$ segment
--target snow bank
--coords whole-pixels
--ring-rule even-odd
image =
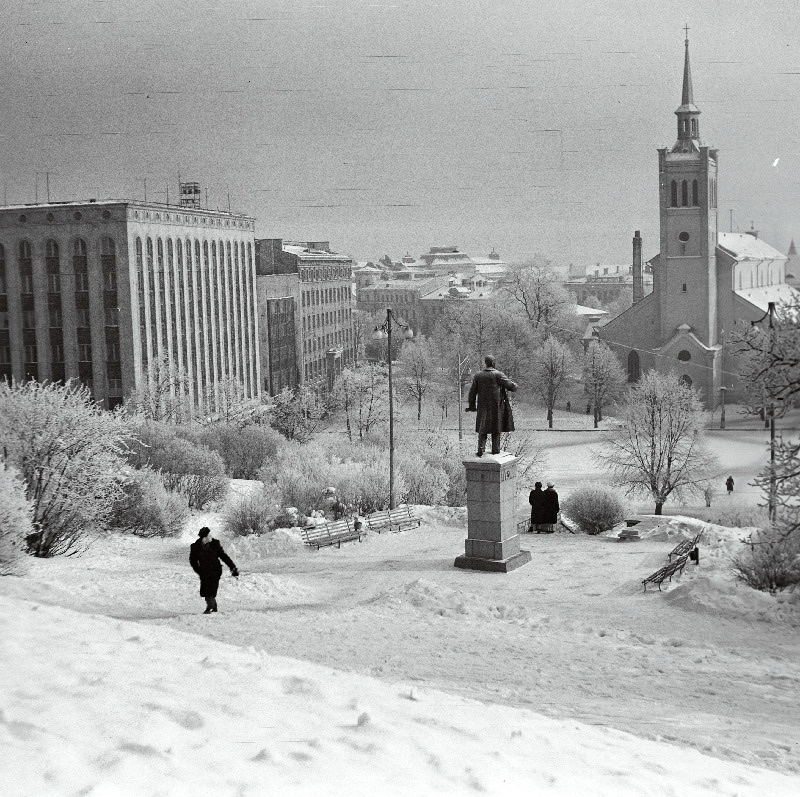
[[[367,677],[233,647],[197,636],[0,597],[0,665],[5,676],[0,683],[0,736],[6,785],[12,783],[15,795],[72,794],[95,795],[298,795],[514,794],[593,795],[788,795],[800,792],[800,779],[709,757],[685,749],[571,721],[549,719],[521,709],[485,704],[412,686],[382,683]],[[211,615],[208,623],[224,622],[224,617]]]

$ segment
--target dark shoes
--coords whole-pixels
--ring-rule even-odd
[[[208,614],[212,612],[212,609],[210,608],[206,608],[203,613],[204,614]]]
[[[482,457],[484,453],[484,451],[480,451],[480,449],[476,454],[477,457]]]
[[[491,453],[493,455],[497,455],[501,453],[501,451],[499,450],[492,450]]]

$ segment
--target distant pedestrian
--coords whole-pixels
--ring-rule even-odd
[[[547,488],[543,493],[545,500],[545,521],[547,528],[545,533],[552,533],[556,531],[556,527],[559,521],[560,506],[559,505],[558,495],[554,487],[554,482],[547,482]]]
[[[567,412],[571,412],[571,403],[572,402],[568,401],[566,403],[566,410]]]
[[[217,606],[216,597],[220,578],[222,574],[222,561],[228,566],[233,576],[238,577],[239,573],[235,564],[224,551],[219,541],[212,537],[209,527],[204,527],[199,530],[198,538],[190,547],[190,555],[189,559],[191,567],[200,576],[200,596],[205,598],[206,604],[205,614],[217,612]]]
[[[589,402],[586,407],[586,415],[590,415],[592,410],[592,406]]]
[[[543,490],[541,482],[536,482],[533,489],[529,495],[529,501],[531,508],[530,532],[543,533],[547,531],[547,499]]]
[[[726,481],[726,488],[729,496],[731,495],[734,489],[734,480],[732,476],[729,476]]]

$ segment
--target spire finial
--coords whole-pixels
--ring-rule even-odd
[[[688,47],[688,32],[690,28],[689,29],[688,23],[684,25],[685,35],[685,42]]]

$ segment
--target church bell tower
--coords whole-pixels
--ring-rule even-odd
[[[717,273],[715,252],[718,230],[717,207],[717,151],[701,144],[699,125],[700,111],[694,103],[687,28],[681,104],[675,112],[677,119],[677,140],[671,149],[658,149],[660,193],[660,255],[654,273],[654,293],[658,304],[659,336],[662,345],[672,339],[679,327],[688,328],[706,347],[716,346],[717,308]]]

